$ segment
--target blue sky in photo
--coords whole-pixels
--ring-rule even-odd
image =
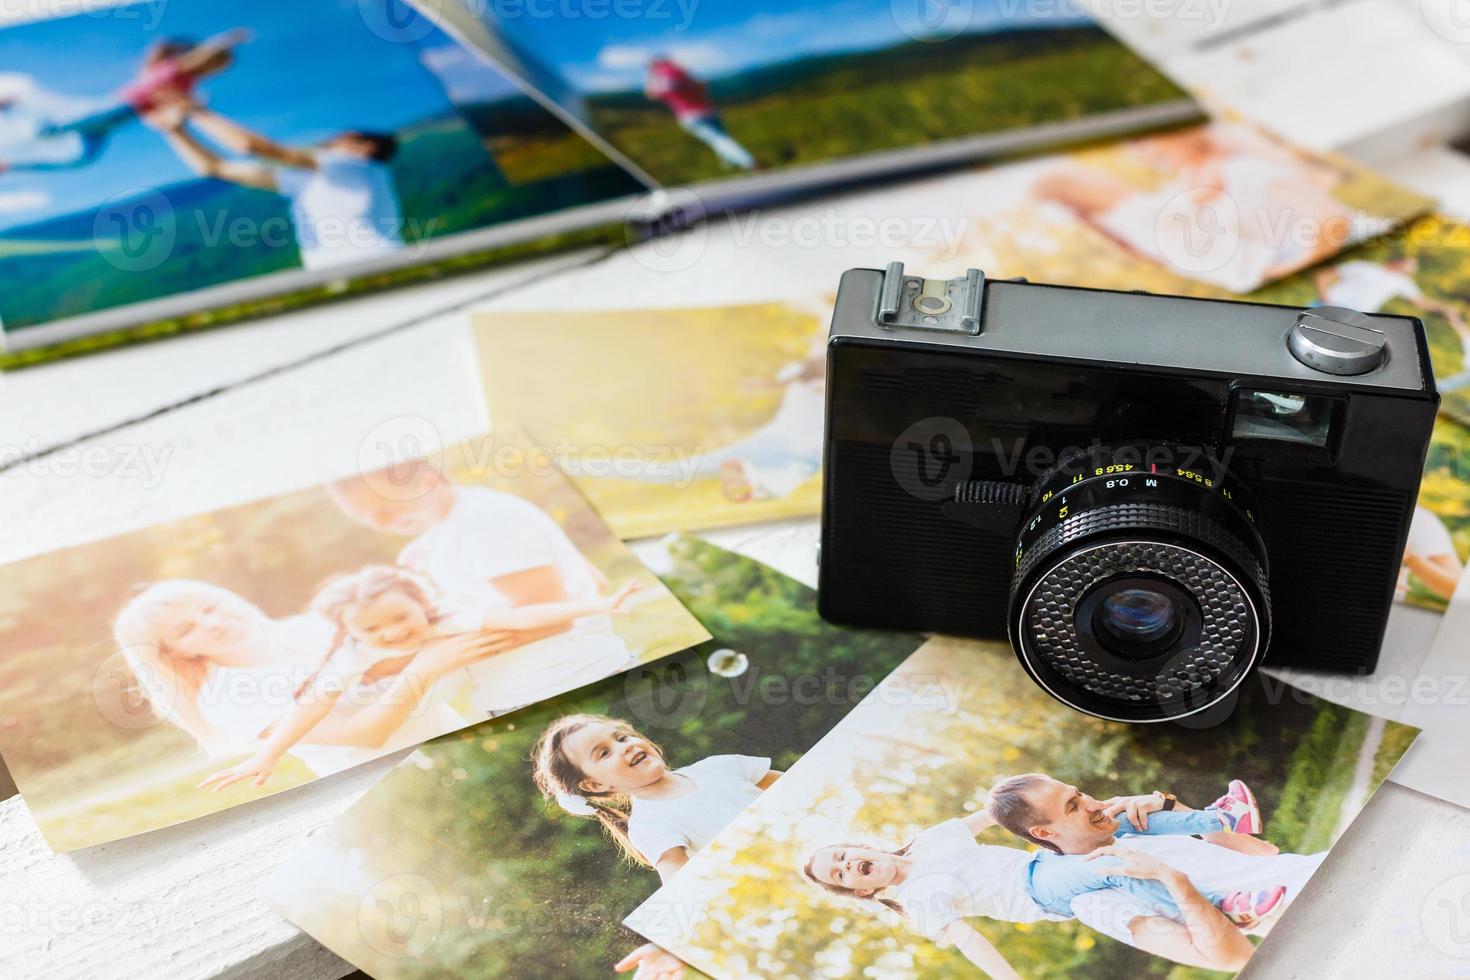
[[[484,100],[517,91],[497,71],[475,60],[434,29],[416,44],[382,38],[365,23],[358,0],[263,0],[245,4],[234,0],[172,0],[163,4],[141,3],[0,29],[0,74],[23,73],[47,90],[71,97],[105,98],[132,79],[145,50],[160,39],[178,36],[201,39],[238,26],[250,29],[255,38],[238,50],[236,65],[200,84],[198,94],[214,109],[285,143],[312,143],[348,128],[391,129],[445,112],[456,101]],[[85,168],[67,171],[0,174],[0,229],[94,206],[107,199],[194,177],[155,132],[134,121],[117,131],[99,159]]]
[[[928,22],[962,25],[966,34],[1051,24],[1091,24],[1078,3],[1065,0],[1039,5],[1016,0],[674,0],[624,0],[626,7],[643,12],[641,16],[591,16],[592,10],[619,9],[618,3],[582,5],[580,0],[460,0],[484,16],[523,57],[536,59],[582,92],[611,91],[641,86],[647,58],[656,53],[665,53],[707,79],[809,55],[882,48],[915,40],[903,27],[919,30],[921,12]],[[535,12],[563,8],[580,16],[538,16]]]

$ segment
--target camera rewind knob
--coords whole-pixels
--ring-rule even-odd
[[[1365,374],[1379,367],[1387,355],[1387,338],[1382,331],[1372,326],[1372,319],[1364,314],[1347,308],[1325,306],[1304,310],[1297,318],[1288,335],[1288,347],[1293,356],[1304,365],[1325,373],[1344,376]]]

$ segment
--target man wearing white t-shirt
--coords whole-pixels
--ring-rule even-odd
[[[390,164],[398,146],[394,135],[360,130],[346,131],[311,148],[291,147],[276,142],[214,112],[192,105],[152,112],[146,120],[162,132],[179,157],[201,175],[282,194],[290,203],[293,227],[303,266],[308,269],[329,268],[390,254],[404,248],[403,218]],[[226,159],[198,140],[190,130],[191,124],[227,150],[250,157],[246,160]]]
[[[1182,964],[1217,970],[1240,970],[1254,951],[1254,944],[1202,895],[1206,892],[1286,886],[1285,903],[1294,900],[1325,855],[1283,854],[1267,843],[1245,834],[1231,834],[1221,839],[1239,838],[1234,849],[1206,839],[1184,836],[1152,836],[1128,832],[1116,815],[1123,812],[1132,826],[1146,826],[1147,814],[1166,809],[1188,809],[1175,799],[1159,793],[1102,802],[1052,777],[1036,774],[1005,780],[1006,791],[993,790],[987,805],[1000,824],[1024,840],[1062,854],[1083,855],[1098,853],[1122,858],[1121,874],[1161,881],[1180,908],[1182,921],[1162,916],[1133,896],[1116,891],[1090,893],[1075,899],[1071,910],[1080,921],[1126,944]]]
[[[347,478],[329,486],[330,494],[346,515],[381,532],[414,537],[399,555],[399,564],[427,575],[441,591],[455,600],[483,608],[499,605],[510,607],[596,599],[607,580],[580,552],[557,523],[534,504],[515,495],[475,486],[458,486],[421,459],[396,468],[391,486],[384,473]],[[633,658],[607,614],[582,617],[565,626],[514,632],[502,651],[477,667],[471,699],[476,708],[488,714],[502,713],[626,669]]]

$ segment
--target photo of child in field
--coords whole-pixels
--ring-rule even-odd
[[[17,562],[3,570],[15,606],[0,657],[0,750],[48,841],[59,851],[83,847],[176,823],[302,784],[684,649],[709,635],[626,550],[554,468],[505,472],[485,465],[484,450],[495,441],[528,452],[523,435],[507,428],[495,436],[313,488]],[[76,613],[60,620],[51,613],[63,591]]]
[[[519,977],[632,975],[670,980],[687,974],[682,962],[620,925],[622,917],[684,869],[730,821],[784,778],[783,771],[922,641],[914,634],[845,630],[819,620],[811,590],[757,563],[691,538],[669,540],[659,576],[695,615],[712,625],[713,639],[699,648],[430,743],[412,755],[334,824],[314,838],[263,886],[267,901],[330,948],[375,976],[403,978],[463,973]]]
[[[1056,703],[1027,679],[1006,644],[938,638],[925,645],[626,922],[650,940],[711,975],[856,977],[1029,976],[1199,976],[1240,970],[1311,877],[1332,844],[1412,742],[1417,730],[1314,699],[1277,682],[1255,680],[1226,719],[1167,731],[1090,719]]]
[[[724,307],[477,314],[475,328],[490,415],[526,426],[557,457],[557,462],[619,534],[626,538],[815,514],[818,506],[825,397],[825,327],[819,305],[771,302]]]
[[[934,17],[921,5],[875,0],[806,0],[796,4],[765,0],[713,0],[688,6],[655,4],[638,17],[525,17],[464,0],[436,6],[434,14],[494,60],[659,184],[672,185],[839,160],[869,153],[1092,119],[1187,102],[1184,93],[1078,9],[1008,10],[994,0],[983,0]]]

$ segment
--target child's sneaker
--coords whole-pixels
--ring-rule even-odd
[[[1244,930],[1254,929],[1278,916],[1285,907],[1284,898],[1287,890],[1285,886],[1279,885],[1255,891],[1236,891],[1228,894],[1221,903],[1220,908],[1231,922]]]
[[[1263,832],[1261,814],[1254,795],[1246,784],[1239,780],[1231,780],[1227,793],[1213,803],[1211,808],[1219,814],[1225,824],[1225,829],[1235,833],[1258,835]]]

